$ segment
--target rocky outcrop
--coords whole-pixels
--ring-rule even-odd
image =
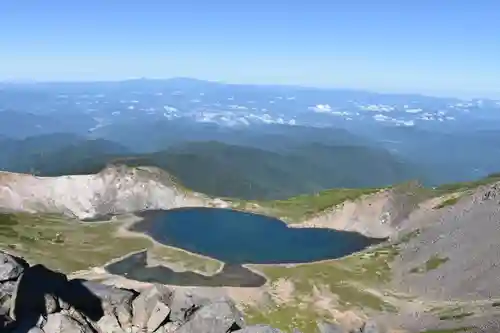
[[[175,289],[157,284],[151,284],[139,290],[126,289],[81,279],[70,279],[65,275],[48,269],[41,265],[30,266],[23,260],[4,252],[0,251],[0,327],[0,332],[13,333],[151,333],[282,333],[281,331],[266,325],[246,325],[242,315],[230,298],[217,296],[211,298],[197,294],[185,289]],[[326,333],[336,332],[349,333],[332,324],[320,323],[317,332]],[[365,325],[368,329],[363,329],[358,333],[379,333],[378,327]]]
[[[2,278],[0,289],[2,304],[0,315],[0,331],[17,333],[24,332],[62,333],[129,332],[155,332],[212,333],[237,332],[246,326],[242,316],[231,300],[226,298],[210,299],[192,294],[181,289],[173,290],[161,285],[154,285],[142,290],[127,290],[90,281],[76,279],[70,280],[63,274],[52,271],[41,265],[28,266],[24,261],[4,252],[0,252],[0,271]],[[254,332],[265,332],[265,330],[257,330]]]
[[[421,186],[417,183],[408,183],[410,184],[401,185],[390,189],[382,190],[376,193],[364,196],[358,200],[350,201],[346,201],[323,212],[317,216],[313,217],[301,224],[293,225],[296,227],[316,227],[357,232],[369,237],[378,238],[383,238],[390,237],[396,234],[401,224],[414,210],[418,208],[423,199],[419,190]]]
[[[97,174],[91,175],[75,175],[56,177],[37,177],[32,175],[0,172],[0,211],[18,211],[44,213],[60,213],[81,219],[90,219],[108,215],[128,213],[151,209],[166,209],[190,206],[207,206],[211,200],[200,194],[184,191],[176,184],[168,173],[158,168],[148,167],[129,168],[124,166],[110,166]]]

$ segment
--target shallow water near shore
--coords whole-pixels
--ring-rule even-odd
[[[240,265],[224,265],[221,271],[213,275],[208,276],[189,271],[181,272],[177,272],[170,268],[162,265],[152,266],[148,266],[148,256],[147,251],[144,251],[132,254],[116,262],[107,265],[105,268],[109,273],[122,276],[126,278],[143,282],[158,283],[181,286],[228,287],[260,287],[266,283],[266,278]]]
[[[289,228],[284,222],[272,217],[227,209],[211,208],[182,208],[172,210],[143,212],[141,216],[145,218],[131,227],[133,231],[147,234],[160,243],[210,257],[231,265],[237,265],[249,263],[254,264],[301,263],[342,257],[361,250],[381,240],[368,238],[358,233],[316,228]]]

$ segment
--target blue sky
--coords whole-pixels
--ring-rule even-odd
[[[500,95],[500,0],[422,0],[416,1],[406,0],[337,0],[266,0],[238,1],[200,0],[138,1],[96,0],[74,1],[50,0],[40,1],[16,0],[0,2],[0,80],[24,79],[47,80],[116,80],[134,77],[165,77],[184,76],[240,83],[269,83],[370,89],[381,91],[399,91],[444,94],[463,94]]]

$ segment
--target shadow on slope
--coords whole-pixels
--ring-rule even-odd
[[[100,299],[94,294],[78,280],[72,280],[68,281],[65,275],[48,269],[42,265],[35,265],[26,269],[17,282],[17,286],[15,296],[12,300],[11,315],[15,322],[11,324],[16,326],[16,322],[22,322],[22,327],[17,328],[16,332],[23,333],[27,333],[31,328],[36,326],[37,322],[41,316],[46,317],[49,313],[54,312],[61,307],[72,307],[93,321],[97,321],[105,314]]]

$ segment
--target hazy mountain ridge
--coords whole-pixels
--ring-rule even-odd
[[[327,144],[289,139],[279,139],[279,134],[271,136],[276,139],[266,150],[251,146],[233,145],[217,141],[195,142],[188,142],[171,145],[167,150],[144,154],[137,154],[118,144],[108,140],[98,139],[89,140],[69,134],[52,134],[20,140],[10,140],[0,143],[0,169],[6,171],[35,174],[41,176],[59,176],[71,174],[92,174],[97,173],[111,163],[132,166],[156,166],[178,177],[183,184],[196,191],[219,197],[233,197],[245,199],[260,199],[283,198],[304,193],[310,193],[333,187],[378,187],[408,180],[420,176],[417,166],[412,165],[391,154],[384,149],[360,145],[344,145],[345,140],[339,140],[339,144]],[[262,137],[262,145],[267,138]]]

